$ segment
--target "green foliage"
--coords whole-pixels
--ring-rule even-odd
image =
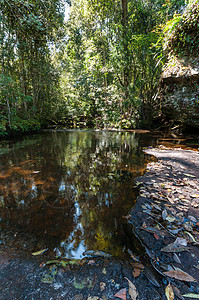
[[[190,2],[183,15],[175,15],[173,19],[166,23],[164,30],[165,38],[164,46],[167,50],[174,53],[178,55],[198,55],[199,51],[199,1],[195,0]]]
[[[58,94],[59,76],[52,63],[52,48],[56,49],[57,42],[63,32],[60,26],[63,24],[63,2],[59,0],[36,1],[34,0],[23,1],[19,0],[2,0],[0,3],[0,17],[1,21],[0,28],[0,89],[0,97],[1,117],[2,123],[0,131],[4,134],[5,132],[17,131],[24,132],[29,130],[38,129],[40,125],[37,120],[48,118],[53,103],[58,100]]]
[[[163,57],[160,50],[153,46],[157,41],[159,35],[153,31],[162,18],[157,14],[157,3],[148,5],[141,0],[130,2],[126,2],[126,7],[121,5],[121,1],[105,1],[84,0],[80,1],[73,1],[71,8],[71,15],[66,27],[67,43],[63,59],[62,74],[62,89],[69,116],[73,119],[75,123],[100,127],[135,128],[143,118],[149,124],[159,109],[159,104],[157,100],[157,92],[162,65],[161,61]],[[160,8],[163,1],[159,1]]]

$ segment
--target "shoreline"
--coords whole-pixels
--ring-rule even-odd
[[[168,280],[179,289],[181,295],[189,293],[199,294],[199,202],[199,151],[183,150],[179,148],[171,149],[162,146],[161,148],[146,149],[145,153],[155,156],[159,161],[147,164],[147,171],[143,176],[136,178],[135,182],[140,188],[140,194],[137,198],[135,205],[130,212],[129,223],[132,224],[136,235],[140,239],[158,276],[163,280]],[[178,280],[164,274],[172,270],[177,274],[176,267],[189,274],[183,278],[187,279],[190,274],[197,282],[193,282]]]

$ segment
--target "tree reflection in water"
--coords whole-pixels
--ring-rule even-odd
[[[5,153],[1,155],[0,194],[0,213],[2,225],[6,228],[33,234],[39,238],[47,239],[50,247],[58,247],[63,256],[81,258],[85,250],[102,250],[110,254],[120,256],[124,245],[124,238],[122,228],[123,218],[131,208],[136,198],[136,192],[133,186],[133,178],[144,173],[146,163],[144,155],[139,144],[139,137],[132,133],[119,132],[68,131],[66,132],[50,132],[40,135],[30,136],[18,141],[9,141],[0,148]]]

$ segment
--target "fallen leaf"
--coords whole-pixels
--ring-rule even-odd
[[[192,222],[197,223],[197,220],[194,216],[190,215],[188,217]],[[198,196],[199,196],[199,195],[198,194]]]
[[[87,299],[88,300],[99,300],[99,297],[98,296],[94,296],[94,297],[89,296]]]
[[[159,236],[155,233],[154,232],[154,237],[158,240],[159,240]]]
[[[133,274],[134,278],[138,277],[139,276],[141,272],[139,268],[134,268]]]
[[[199,194],[194,194],[190,195],[190,197],[195,198],[199,198]]]
[[[138,262],[132,262],[131,264],[134,268],[143,269],[144,267],[144,265]]]
[[[187,231],[184,232],[191,238],[192,242],[197,243],[197,242],[191,233]]]
[[[165,220],[166,220],[171,223],[177,220],[176,219],[176,218],[171,216],[167,216]]]
[[[166,232],[164,230],[160,230],[156,228],[153,227],[149,227],[145,228],[141,227],[141,229],[146,231],[150,233],[156,234],[157,235],[161,235],[163,238],[166,234]]]
[[[182,264],[180,259],[176,253],[175,252],[173,257],[175,261],[176,262],[180,264]]]
[[[181,294],[180,291],[176,286],[172,285],[172,286],[174,293],[179,299],[184,300],[184,298]]]
[[[187,244],[187,240],[183,238],[178,237],[175,241],[174,244],[176,245],[185,246],[186,248]]]
[[[145,222],[143,222],[142,226],[143,228],[147,228],[147,226]]]
[[[167,210],[165,208],[162,212],[162,217],[164,221],[167,217]]]
[[[198,265],[193,266],[199,270],[199,265]]]
[[[130,295],[132,300],[136,300],[138,295],[137,289],[136,288],[134,284],[126,277],[124,278],[128,281],[129,287],[129,295]]]
[[[160,211],[162,210],[160,206],[156,204],[152,204],[154,208],[155,208]]]
[[[100,282],[100,289],[102,292],[105,288],[106,287],[106,283],[102,282]]]
[[[95,260],[89,260],[88,263],[90,265],[94,265],[95,264]]]
[[[168,277],[175,278],[175,279],[189,282],[196,282],[196,281],[192,276],[178,268],[177,268],[174,270],[173,270],[166,272],[162,273],[168,276]]]
[[[115,294],[114,297],[117,297],[123,300],[126,300],[126,288],[122,289]]]
[[[133,255],[132,251],[129,249],[127,250],[133,260],[138,262],[139,260],[140,259],[134,256],[136,255]]]
[[[43,249],[39,251],[35,252],[32,253],[33,256],[41,255],[42,254],[48,250],[48,248],[44,249]]]
[[[199,294],[188,293],[188,294],[183,295],[183,297],[191,298],[198,299],[199,299]]]
[[[157,275],[157,272],[156,274],[153,268],[152,270],[152,268],[148,266],[144,268],[144,274],[146,277],[154,286],[159,287],[160,287],[160,283],[159,279]]]
[[[46,264],[43,262],[38,266],[41,268],[43,268]]]
[[[161,249],[162,252],[169,252],[167,253],[172,252],[179,252],[188,251],[188,248],[186,248],[183,246],[176,244],[172,243],[166,246]]]
[[[189,177],[192,177],[194,178],[197,177],[191,174],[183,173],[185,175]]]
[[[188,222],[187,222],[183,224],[183,226],[187,231],[191,231],[192,233],[193,229],[193,226]]]
[[[165,290],[165,295],[166,293],[167,300],[174,300],[174,293],[171,285],[169,284],[171,283],[169,283]]]

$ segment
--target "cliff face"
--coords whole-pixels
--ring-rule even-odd
[[[162,86],[163,90],[162,97],[162,111],[170,118],[179,122],[186,125],[196,127],[194,128],[199,128],[199,58],[194,58],[186,57],[182,58],[173,57],[169,61],[162,75]]]
[[[199,0],[194,0],[187,8],[181,17],[176,17],[167,24],[167,28],[164,46],[167,50],[169,59],[164,69],[161,82],[162,88],[162,110],[169,118],[180,122],[183,124],[199,128]]]

